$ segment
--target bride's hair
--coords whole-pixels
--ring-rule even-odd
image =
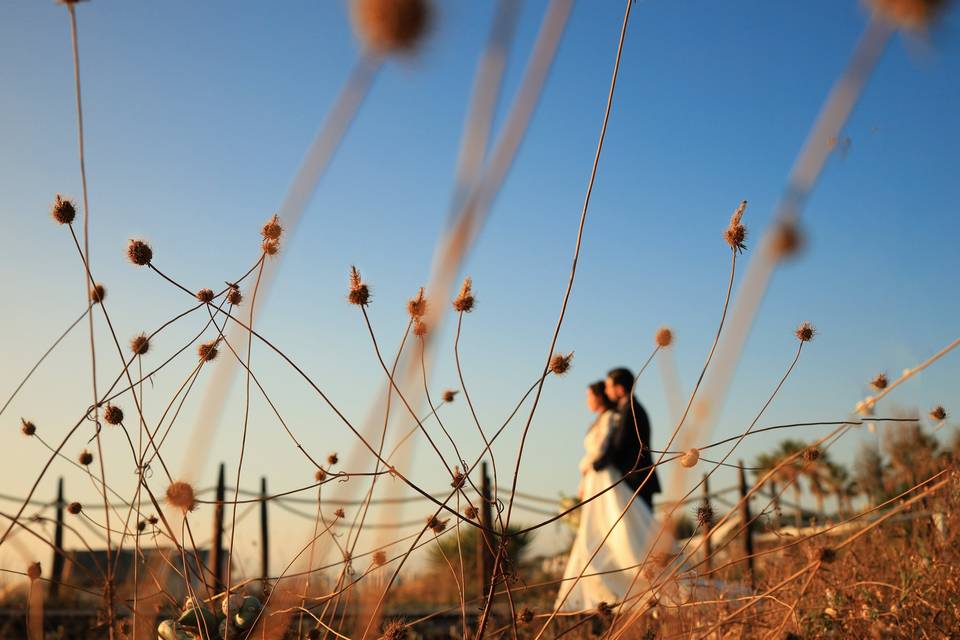
[[[606,410],[613,409],[616,405],[607,397],[605,390],[605,383],[603,380],[599,380],[588,385],[589,390],[600,400]]]

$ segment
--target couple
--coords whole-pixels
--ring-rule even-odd
[[[650,450],[650,425],[645,410],[632,394],[634,377],[630,369],[618,368],[610,371],[605,380],[592,383],[587,390],[587,407],[597,415],[584,440],[585,453],[580,462],[580,500],[591,500],[580,508],[580,522],[555,605],[563,612],[594,608],[602,602],[614,606],[630,594],[642,593],[647,585],[641,577],[630,586],[659,528],[652,511],[652,495],[661,491],[656,469],[650,474],[653,462]],[[639,487],[639,493],[627,509],[628,504]]]

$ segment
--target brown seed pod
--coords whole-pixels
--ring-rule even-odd
[[[147,522],[143,520],[138,521],[138,522],[136,527],[138,532],[141,532],[145,530],[147,525]]]
[[[77,502],[71,502],[67,507],[67,511],[71,514],[76,515],[80,514],[82,511],[82,507],[81,503]]]
[[[243,297],[238,287],[231,287],[227,294],[227,300],[231,305],[236,306],[240,305],[243,299]]]
[[[472,279],[468,276],[464,281],[458,295],[454,300],[452,304],[454,309],[459,312],[468,313],[472,311],[475,305],[475,299],[472,293]]]
[[[33,436],[36,432],[36,425],[31,421],[21,418],[21,431],[24,435],[29,436]]]
[[[746,249],[745,241],[747,233],[745,226],[741,223],[741,219],[747,205],[747,201],[743,200],[732,215],[730,222],[724,233],[724,237],[726,241],[735,252],[739,253]]]
[[[803,322],[797,329],[795,332],[796,337],[803,342],[808,342],[812,340],[816,333],[815,327],[809,322]]]
[[[447,403],[453,402],[458,392],[457,390],[452,390],[448,389],[443,392],[442,397],[443,401]]]
[[[104,411],[104,419],[108,424],[117,425],[122,422],[124,415],[122,410],[117,406],[108,404]]]
[[[407,636],[407,628],[401,620],[392,620],[385,625],[383,634],[384,640],[406,640]]]
[[[130,345],[131,350],[134,354],[142,356],[148,352],[150,344],[148,336],[144,333],[140,333],[131,340]]]
[[[465,517],[471,520],[476,520],[479,514],[478,510],[472,505],[469,505],[465,508],[464,513]]]
[[[51,210],[52,217],[60,224],[70,224],[74,221],[76,214],[76,210],[72,201],[68,199],[63,199],[60,194],[57,194]]]
[[[704,502],[697,508],[696,517],[698,524],[703,528],[707,528],[711,527],[715,519],[715,515],[711,505],[707,502]]]
[[[348,301],[352,304],[360,306],[368,306],[370,299],[370,291],[368,285],[362,281],[359,271],[353,265],[349,279],[349,284]]]
[[[334,453],[329,454],[327,458],[328,464],[332,466],[337,464],[339,460],[338,455],[335,451]]]
[[[83,450],[79,456],[78,460],[82,466],[89,466],[93,461],[93,454],[86,450]]]
[[[573,352],[571,352],[565,355],[558,353],[551,358],[549,365],[549,371],[557,375],[563,375],[570,369]]]
[[[265,223],[262,229],[261,234],[265,240],[279,240],[282,234],[283,230],[279,220],[279,217],[276,213],[272,218]]]
[[[428,327],[426,323],[422,320],[418,318],[414,322],[413,332],[415,336],[421,338],[425,337],[428,332]]]
[[[150,515],[147,520],[150,525],[154,525],[155,526],[159,521],[157,517],[153,515]]]
[[[884,389],[888,386],[888,379],[885,373],[878,373],[870,382],[870,386],[874,388],[875,390],[880,391]]]
[[[195,493],[192,486],[188,483],[183,481],[175,481],[169,485],[166,491],[166,502],[172,506],[180,509],[184,512],[193,511],[196,507]]]
[[[27,571],[27,575],[30,580],[34,581],[40,578],[42,573],[41,568],[40,562],[34,562],[28,566]]]
[[[386,553],[382,550],[378,550],[373,554],[372,559],[373,563],[377,566],[383,566],[387,561],[387,557]]]
[[[426,520],[426,527],[433,531],[435,534],[439,534],[443,532],[447,526],[448,520],[441,520],[435,516],[431,515]]]
[[[355,0],[353,4],[353,20],[356,31],[368,48],[381,53],[389,53],[412,50],[419,43],[428,29],[431,19],[431,9],[427,0]]]
[[[670,346],[673,340],[672,330],[667,327],[662,327],[655,333],[655,342],[659,347],[664,348]]]
[[[127,255],[130,261],[134,264],[140,266],[148,265],[152,261],[153,253],[151,247],[141,240],[131,239],[128,244]]]
[[[424,295],[424,288],[421,286],[416,296],[408,301],[407,308],[409,315],[415,320],[423,317],[427,311],[427,301]]]
[[[937,421],[941,421],[945,420],[948,415],[946,411],[943,406],[937,405],[930,411],[929,415],[933,420]]]
[[[277,254],[279,250],[279,241],[275,239],[265,239],[262,243],[262,248],[263,252],[267,255],[272,256]]]
[[[201,344],[198,348],[198,354],[201,360],[206,361],[211,361],[217,356],[218,352],[216,345],[216,341],[212,341],[210,342]]]
[[[214,298],[214,293],[210,288],[204,288],[199,290],[196,294],[196,298],[200,301],[206,303],[211,302]]]
[[[91,302],[96,303],[94,304],[102,303],[106,295],[106,291],[103,285],[98,283],[90,290],[89,295]]]
[[[323,482],[327,477],[327,472],[322,468],[318,468],[315,473],[315,480],[318,482]]]
[[[345,512],[343,508],[337,508],[334,513],[337,518],[344,518],[345,516]]]

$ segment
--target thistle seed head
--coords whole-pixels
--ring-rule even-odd
[[[134,264],[140,266],[148,265],[152,261],[153,253],[151,247],[141,240],[131,239],[128,244],[127,255],[130,261]]]
[[[199,358],[203,361],[211,361],[218,355],[218,350],[216,347],[217,342],[216,340],[199,345],[198,350]]]
[[[554,355],[551,359],[549,365],[549,371],[557,375],[564,375],[570,368],[573,355],[573,351],[565,355],[560,353]]]
[[[40,562],[34,562],[28,566],[27,571],[27,575],[31,582],[36,580],[41,577],[41,566]]]
[[[356,31],[367,47],[379,53],[391,53],[408,51],[414,49],[424,36],[428,29],[431,21],[431,8],[427,0],[355,0],[353,4],[353,20]]]
[[[207,303],[211,302],[214,298],[214,292],[208,288],[204,288],[199,290],[196,294],[196,298],[203,303]]]
[[[741,220],[747,204],[747,200],[743,200],[732,215],[728,226],[724,233],[724,238],[733,251],[739,253],[746,249],[745,241],[747,233],[746,227],[742,224]]]
[[[345,513],[343,508],[337,508],[335,512],[334,512],[336,517],[339,518],[343,518],[345,517]]]
[[[804,321],[796,330],[794,335],[802,342],[808,342],[812,340],[816,333],[815,327],[809,322]]]
[[[90,290],[89,295],[91,302],[95,304],[101,304],[105,298],[106,294],[106,291],[103,285],[98,283]]]
[[[478,510],[473,506],[469,505],[465,508],[464,513],[465,517],[471,520],[475,520],[478,518],[479,514]]]
[[[426,527],[433,531],[435,534],[439,534],[443,532],[447,526],[448,520],[441,520],[435,516],[431,514],[426,520]]]
[[[946,411],[943,406],[937,405],[930,411],[929,415],[933,420],[938,421],[942,421],[946,419],[948,415]]]
[[[166,491],[166,499],[167,503],[174,507],[178,508],[185,513],[196,509],[196,502],[194,489],[189,483],[182,481],[175,481],[169,485]]]
[[[148,336],[144,333],[140,333],[131,340],[130,345],[131,350],[134,354],[142,356],[148,352],[150,344]]]
[[[327,458],[327,461],[330,466],[333,466],[337,464],[339,460],[338,455],[335,451],[334,453],[329,454]]]
[[[459,312],[468,313],[473,310],[475,303],[475,299],[472,293],[472,278],[465,278],[458,295],[454,300],[452,304],[454,309]]]
[[[672,330],[667,327],[662,327],[655,333],[655,342],[659,347],[664,348],[670,346],[673,340]]]
[[[21,418],[21,431],[24,435],[29,436],[33,436],[36,432],[36,425],[31,421]]]
[[[279,241],[275,239],[265,239],[262,243],[261,248],[264,253],[269,256],[273,256],[277,254],[280,248]]]
[[[318,468],[315,473],[315,480],[318,482],[323,482],[327,477],[327,472],[322,468]]]
[[[235,286],[230,288],[227,294],[227,300],[231,305],[236,306],[240,305],[243,299],[243,297],[239,289]]]
[[[442,400],[447,403],[451,403],[454,401],[455,397],[459,391],[455,390],[448,389],[443,392],[442,396]]]
[[[385,625],[384,632],[384,640],[406,640],[407,636],[407,629],[401,620],[392,620]]]
[[[52,217],[60,224],[71,224],[75,218],[76,214],[76,210],[72,201],[68,199],[63,199],[60,194],[57,194],[51,210]]]
[[[370,299],[370,291],[368,285],[362,281],[360,274],[356,267],[352,265],[349,280],[349,285],[348,300],[350,304],[361,306],[368,306]]]
[[[885,389],[888,385],[888,379],[885,373],[879,373],[869,383],[871,387],[878,391]]]
[[[81,465],[85,466],[89,466],[93,461],[93,454],[85,449],[80,453],[78,460]]]
[[[407,308],[409,315],[416,320],[421,318],[427,313],[427,301],[424,295],[424,288],[421,286],[416,296],[408,301]]]
[[[414,320],[413,332],[416,337],[423,338],[427,335],[428,331],[428,325],[422,319],[418,318]]]
[[[699,506],[698,507],[696,513],[696,519],[701,528],[710,528],[713,524],[715,515],[711,505],[706,501]]]
[[[117,406],[108,404],[104,411],[104,419],[108,424],[117,425],[122,422],[124,415],[122,410]]]
[[[274,216],[264,224],[261,233],[265,240],[279,240],[283,232],[283,228],[280,223],[279,216],[275,213]]]

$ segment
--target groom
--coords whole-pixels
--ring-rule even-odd
[[[644,482],[653,464],[650,448],[650,424],[646,413],[642,406],[632,394],[634,379],[632,372],[625,368],[616,368],[609,372],[605,381],[605,394],[616,405],[613,428],[606,453],[594,462],[594,470],[598,471],[612,464],[626,477],[625,483],[634,491],[643,484],[638,496],[652,509],[653,505],[653,494],[662,491],[655,468],[649,480]]]

